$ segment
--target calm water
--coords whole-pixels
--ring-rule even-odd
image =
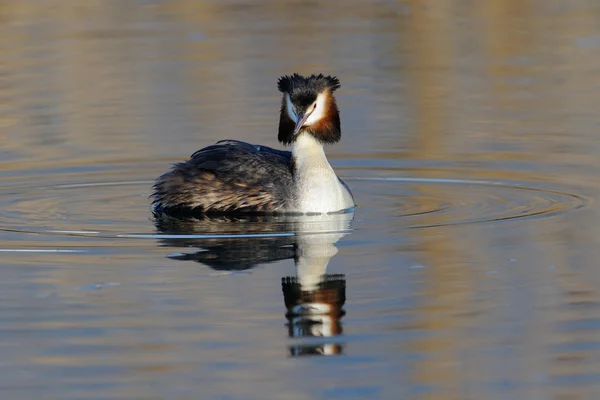
[[[318,2],[142,0],[80,2],[9,0],[0,4],[0,367],[1,399],[543,399],[598,399],[600,393],[600,220],[598,203],[600,163],[600,6],[593,1],[499,0],[478,1],[347,1],[343,8]],[[351,187],[359,206],[355,213],[335,217],[178,220],[153,220],[148,198],[153,179],[192,152],[219,139],[232,138],[275,146],[280,96],[275,87],[278,76],[292,72],[336,74],[343,82],[337,98],[342,112],[343,140],[328,150],[332,164]]]

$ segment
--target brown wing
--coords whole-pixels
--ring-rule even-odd
[[[172,170],[159,177],[154,185],[153,200],[155,211],[188,211],[206,213],[250,212],[275,212],[283,210],[291,196],[292,181],[291,168],[291,153],[237,141],[227,140],[202,149],[194,153],[188,161],[174,165]]]

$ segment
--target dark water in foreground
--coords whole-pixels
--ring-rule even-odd
[[[597,399],[600,395],[600,226],[599,208],[600,126],[600,6],[588,1],[400,1],[346,2],[344,7],[311,2],[88,1],[79,3],[23,1],[0,3],[0,366],[0,399]],[[279,96],[275,85],[277,76],[293,72],[337,74],[343,83],[338,95],[344,131],[342,142],[327,149],[332,163],[353,191],[359,207],[355,213],[335,217],[178,220],[153,220],[147,200],[153,179],[194,150],[227,137],[275,146]]]

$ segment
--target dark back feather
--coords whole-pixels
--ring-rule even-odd
[[[153,191],[155,212],[168,212],[172,210],[205,213],[254,212],[262,213],[283,211],[292,195],[291,153],[270,148],[233,140],[226,140],[196,151],[187,162],[175,164],[170,171],[158,178]]]

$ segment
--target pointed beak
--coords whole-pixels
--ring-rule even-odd
[[[298,114],[298,121],[295,126],[293,134],[294,136],[298,134],[300,130],[304,125],[309,116],[311,115],[312,111],[303,115],[302,114]]]

